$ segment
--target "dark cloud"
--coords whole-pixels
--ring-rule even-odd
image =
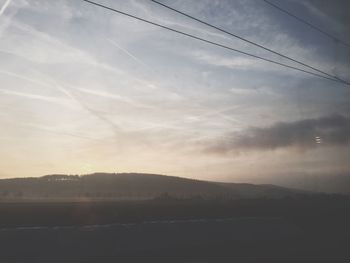
[[[249,150],[272,150],[289,147],[296,147],[304,150],[322,146],[323,145],[342,145],[350,142],[350,118],[339,115],[332,115],[315,119],[308,119],[292,122],[280,122],[268,127],[263,128],[253,127],[246,130],[240,133],[233,133],[228,135],[227,139],[215,143],[208,148],[209,152],[225,153]]]
[[[345,25],[349,25],[350,23],[350,19],[349,15],[343,10],[350,10],[350,2],[347,0],[333,0],[331,5],[329,0],[309,0],[310,3],[321,12],[341,23]]]

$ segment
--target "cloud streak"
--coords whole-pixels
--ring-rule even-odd
[[[257,151],[276,150],[282,148],[294,147],[302,150],[306,150],[325,145],[342,145],[350,142],[350,118],[337,114],[314,119],[307,119],[291,122],[280,122],[268,127],[254,127],[246,129],[242,132],[228,134],[226,138],[214,143],[206,149],[210,152],[221,153],[236,153],[240,151],[249,151],[253,150]]]
[[[151,68],[149,66],[132,54],[126,49],[122,47],[114,41],[110,39],[107,38],[107,42],[108,41],[114,46],[118,49],[120,50],[130,57],[138,63],[143,66],[147,68]]]
[[[57,98],[49,96],[46,96],[35,94],[26,93],[20,92],[4,89],[0,89],[0,92],[4,94],[16,96],[25,98],[26,99],[31,99],[44,101],[52,103],[57,103],[63,106],[68,107],[66,106],[71,106],[70,102],[62,98]]]
[[[7,8],[11,2],[13,0],[7,0],[1,8],[0,11],[0,17],[2,15]]]

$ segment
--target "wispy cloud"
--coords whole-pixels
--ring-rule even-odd
[[[40,95],[38,94],[26,93],[10,90],[4,89],[0,89],[0,92],[4,94],[16,96],[21,97],[27,99],[31,99],[44,101],[52,103],[56,103],[66,107],[67,106],[71,107],[72,106],[70,101],[63,98],[57,98],[49,96]]]
[[[250,69],[255,66],[259,66],[259,61],[257,64],[257,61],[253,59],[244,57],[240,57],[232,56],[232,58],[225,56],[215,55],[212,53],[201,51],[196,51],[192,53],[195,58],[203,62],[211,65],[218,66],[226,67],[234,69],[246,69],[244,70]]]
[[[44,64],[67,63],[71,65],[76,64],[82,64],[90,66],[92,68],[100,69],[110,73],[119,75],[126,74],[123,70],[102,62],[97,59],[94,55],[70,44],[57,37],[38,30],[31,26],[18,21],[12,21],[11,26],[29,35],[26,35],[19,35],[17,39],[16,34],[11,34],[13,41],[17,41],[20,39],[27,39],[29,37],[31,40],[30,44],[24,46],[22,45],[7,46],[6,52],[11,53],[17,56],[36,63]]]
[[[23,128],[24,128],[32,130],[39,131],[46,133],[52,134],[65,136],[78,138],[91,141],[97,141],[106,142],[106,140],[98,138],[90,137],[89,135],[85,135],[83,134],[70,131],[66,131],[61,129],[57,129],[57,127],[48,126],[36,124],[35,123],[11,121],[11,124],[19,126]],[[12,139],[12,137],[8,137],[7,139]]]
[[[11,2],[13,0],[6,0],[2,7],[1,6],[0,12],[0,16],[3,14]]]
[[[0,74],[8,75],[9,76],[23,80],[39,86],[46,88],[52,88],[54,87],[50,84],[41,80],[25,76],[23,74],[21,75],[14,72],[9,71],[0,69]]]
[[[135,100],[117,94],[105,92],[103,91],[88,89],[76,87],[75,89],[79,91],[87,94],[94,95],[100,97],[104,97],[102,98],[117,100],[121,102],[129,104],[134,107],[148,109],[156,109],[155,107],[145,104],[140,103]]]
[[[107,41],[111,43],[112,45],[120,50],[130,57],[135,61],[141,65],[147,68],[151,68],[141,60],[131,53],[126,49],[121,46],[114,41],[108,38],[107,37]]]
[[[199,23],[187,22],[190,20],[184,20],[183,17],[173,13],[170,11],[158,6],[155,3],[145,4],[145,2],[136,1],[132,1],[132,4],[144,13],[144,17],[145,16],[155,22],[167,25],[168,26],[176,28],[184,29],[188,32],[200,33],[201,34],[207,36],[217,37],[223,39],[231,39],[226,35],[221,33],[211,29],[211,28],[204,26]],[[207,4],[205,3],[202,5],[204,6]]]

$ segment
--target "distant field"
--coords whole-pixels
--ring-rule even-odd
[[[140,222],[156,220],[180,220],[206,218],[267,217],[284,218],[294,222],[302,222],[306,224],[310,221],[313,225],[326,224],[330,221],[344,222],[350,219],[350,198],[346,196],[316,196],[312,197],[306,197],[299,199],[249,199],[220,201],[196,200],[162,200],[103,202],[18,202],[0,203],[0,227],[32,226],[83,225]]]
[[[231,262],[235,260],[242,262],[348,262],[347,245],[350,241],[350,199],[346,197],[334,197],[327,196],[299,199],[293,199],[214,201],[156,200],[148,201],[49,203],[0,203],[0,249],[2,262],[135,262]]]

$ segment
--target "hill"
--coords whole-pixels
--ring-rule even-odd
[[[0,200],[22,199],[27,199],[60,200],[64,199],[71,200],[110,200],[137,200],[171,198],[185,199],[189,198],[218,199],[262,198],[278,198],[296,195],[302,192],[296,190],[270,185],[239,184],[229,183],[222,183],[205,181],[153,174],[127,173],[96,173],[81,176],[56,174],[35,178],[26,178],[0,179]]]

